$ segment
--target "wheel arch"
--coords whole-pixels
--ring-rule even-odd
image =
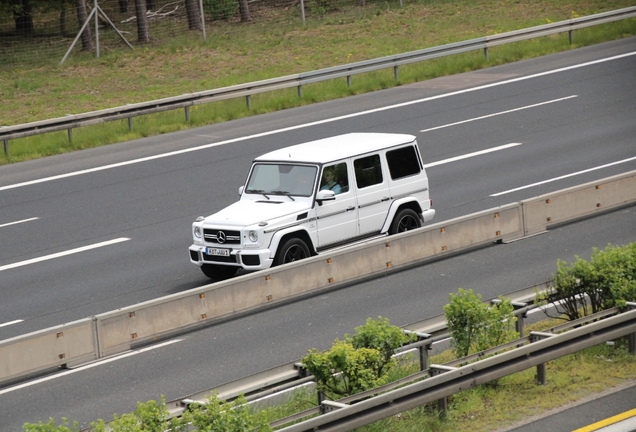
[[[286,230],[282,230],[275,233],[270,244],[271,258],[273,259],[276,255],[278,251],[279,246],[285,242],[290,238],[298,238],[304,241],[308,247],[310,252],[311,256],[317,255],[314,245],[308,232],[304,229],[290,229]]]
[[[422,225],[424,222],[422,216],[422,209],[420,205],[417,200],[410,198],[405,198],[394,201],[388,211],[386,219],[381,230],[382,233],[386,233],[388,232],[395,217],[402,209],[409,208],[415,211],[419,216],[422,221]]]

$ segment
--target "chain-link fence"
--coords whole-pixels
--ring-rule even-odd
[[[99,49],[129,49],[127,45],[136,46],[143,44],[163,44],[178,38],[196,40],[204,40],[208,34],[223,25],[223,33],[231,32],[233,27],[256,22],[274,24],[279,21],[303,23],[307,17],[332,10],[338,6],[361,4],[362,0],[127,0],[0,0],[0,64],[6,65],[25,64],[35,65],[47,62],[59,62],[67,56],[81,50],[99,54]]]

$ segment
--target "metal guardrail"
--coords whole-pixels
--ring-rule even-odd
[[[248,402],[256,400],[314,381],[313,377],[306,374],[302,367],[299,359],[249,376],[167,402],[168,409],[172,416],[180,415],[190,403],[198,402],[203,403],[207,397],[215,395],[222,400],[232,400],[241,395],[245,397]],[[429,353],[433,344],[449,338],[445,315],[441,314],[403,326],[403,331],[418,334],[418,341],[408,344],[401,348],[399,352],[418,350],[421,371],[426,377],[429,364]],[[549,281],[522,289],[505,295],[515,306],[515,314],[518,319],[516,328],[522,338],[524,335],[524,321],[528,311],[538,307],[534,302],[536,294],[552,289],[552,282]],[[344,399],[346,401],[353,401],[363,399],[377,391],[375,390]],[[300,418],[319,413],[319,407],[297,414]],[[382,386],[383,390],[392,389],[402,385],[402,381]],[[479,353],[459,360],[465,362],[479,358],[485,353]],[[497,352],[502,348],[495,348],[488,351]],[[557,329],[562,332],[567,327],[566,323],[564,328]],[[497,300],[490,300],[491,304]],[[520,342],[514,342],[513,346]]]
[[[9,153],[9,140],[67,129],[70,142],[72,139],[72,129],[127,118],[129,127],[132,131],[132,119],[138,116],[184,108],[186,121],[190,118],[189,108],[196,105],[245,96],[247,105],[251,106],[251,95],[278,90],[297,87],[299,97],[302,97],[302,86],[313,83],[345,77],[349,86],[353,75],[394,67],[394,78],[398,80],[398,66],[431,59],[482,49],[487,59],[489,47],[565,32],[569,32],[570,44],[574,30],[624,19],[636,17],[636,6],[607,12],[499,34],[420,50],[364,61],[302,73],[172,97],[146,102],[133,104],[102,110],[11,126],[0,127],[0,140],[3,141],[5,154]]]
[[[410,383],[400,382],[400,387],[389,390],[381,388],[365,393],[364,398],[359,397],[342,399],[335,404],[328,404],[327,408],[332,411],[278,430],[282,432],[308,432],[317,430],[348,431],[428,403],[439,401],[441,407],[445,406],[445,401],[447,397],[464,390],[537,366],[537,384],[545,384],[545,363],[596,345],[625,336],[629,336],[629,349],[632,354],[636,351],[636,303],[628,303],[629,310],[622,313],[617,309],[606,311],[596,315],[586,317],[587,326],[580,323],[571,323],[570,330],[559,334],[542,332],[533,332],[527,337],[496,348],[500,353],[466,365],[466,358],[452,362],[461,366],[457,367],[449,365],[431,365],[427,371],[414,375]]]

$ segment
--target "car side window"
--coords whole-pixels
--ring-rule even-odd
[[[345,162],[327,166],[324,167],[321,182],[320,190],[332,190],[336,195],[342,193],[348,192],[349,186],[347,166]]]
[[[421,168],[419,159],[414,146],[410,146],[388,151],[387,151],[386,156],[391,177],[394,180],[418,174],[421,172]]]
[[[354,160],[354,168],[356,179],[356,185],[360,189],[384,182],[380,162],[380,156],[376,154],[373,155]]]

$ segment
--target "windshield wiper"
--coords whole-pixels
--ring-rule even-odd
[[[253,193],[262,194],[266,199],[270,200],[270,198],[267,194],[266,196],[265,190],[259,190],[251,189],[246,191],[249,193]],[[271,191],[270,193],[272,193]]]
[[[271,193],[275,194],[284,195],[291,199],[292,201],[296,201],[295,200],[291,195],[290,192],[286,191],[271,191]]]

